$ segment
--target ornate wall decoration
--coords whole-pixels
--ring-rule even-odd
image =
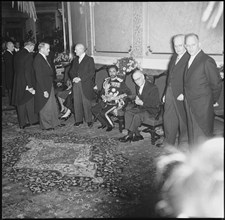
[[[142,12],[143,8],[142,2],[133,2],[133,52],[132,50],[133,54],[131,54],[135,57],[141,57],[142,55],[143,36],[143,10]]]

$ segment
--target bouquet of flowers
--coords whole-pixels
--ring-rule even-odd
[[[70,61],[70,57],[68,53],[64,52],[56,54],[56,56],[54,60],[54,64],[57,65],[68,64]]]
[[[131,72],[136,69],[140,69],[140,66],[138,62],[132,57],[126,57],[118,59],[116,63],[115,64],[119,69],[120,74],[125,76],[125,75],[130,73]]]

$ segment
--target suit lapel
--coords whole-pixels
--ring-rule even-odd
[[[185,74],[185,80],[186,80],[192,75],[194,67],[197,65],[203,54],[203,51],[200,51],[194,59],[189,68],[188,69],[188,65],[187,63]]]

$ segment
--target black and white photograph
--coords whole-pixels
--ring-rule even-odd
[[[2,110],[2,219],[44,219],[61,218],[65,219],[88,218],[224,218],[224,1],[182,1],[92,2],[64,1],[60,2],[48,1],[1,1],[1,25],[2,57],[1,86]]]

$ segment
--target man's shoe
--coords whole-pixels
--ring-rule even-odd
[[[108,132],[112,130],[114,128],[111,126],[107,126],[109,127],[105,130]]]
[[[65,125],[66,124],[62,124],[58,125],[58,127],[64,127]]]
[[[46,128],[48,129],[44,129],[42,130],[50,131],[54,130],[54,128]]]
[[[133,136],[129,134],[121,138],[119,138],[120,143],[121,142],[129,142],[127,141],[131,142],[133,138]]]
[[[99,129],[103,129],[107,126],[106,125],[102,125],[97,128]]]
[[[134,142],[139,141],[144,139],[145,138],[141,135],[135,135],[132,140]]]
[[[24,124],[26,125],[19,127],[22,129],[27,128],[25,127],[30,127],[32,125],[28,124]]]
[[[83,121],[79,122],[77,122],[73,125],[75,126],[78,126],[84,123],[83,122]]]
[[[157,143],[156,146],[159,147],[164,147],[165,146],[164,143]]]
[[[87,124],[89,128],[92,128],[94,123],[92,122],[88,122]]]
[[[37,123],[33,123],[30,125],[34,126],[35,125],[39,125],[39,122],[35,122]]]

